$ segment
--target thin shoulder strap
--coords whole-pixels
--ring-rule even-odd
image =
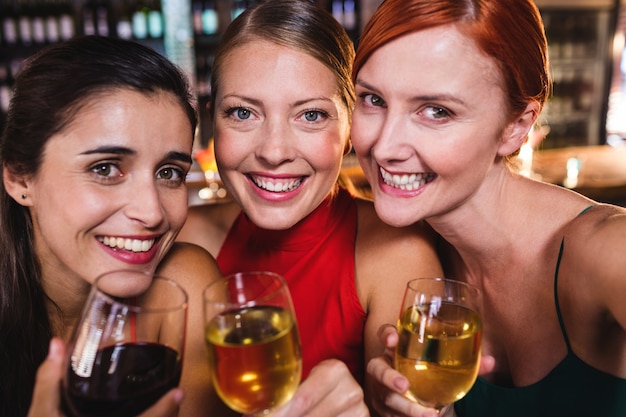
[[[565,327],[561,313],[560,308],[558,297],[558,277],[560,265],[564,247],[564,237],[561,242],[556,267],[554,281],[554,295],[556,311],[559,324],[562,333],[567,349],[568,353],[571,353],[571,347],[569,339],[566,332]]]
[[[556,265],[554,281],[554,294],[556,311],[560,327],[568,352],[571,353],[571,347],[570,343],[565,327],[560,309],[560,306],[558,298],[558,279],[560,264],[562,257],[564,249],[564,236],[561,242],[558,256]],[[580,212],[577,217],[583,214],[592,208],[595,205],[590,205]]]

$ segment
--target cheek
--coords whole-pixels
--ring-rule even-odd
[[[216,128],[215,134],[215,138],[219,138],[214,140],[214,149],[216,161],[219,169],[222,170],[236,168],[243,157],[251,152],[249,149],[244,149],[246,141],[236,141],[237,137],[232,136],[226,131]]]
[[[188,210],[188,195],[186,190],[179,190],[174,194],[168,193],[162,196],[162,203],[168,218],[171,228],[176,231],[180,230],[186,221]]]
[[[368,119],[361,116],[355,111],[352,121],[351,136],[352,144],[357,154],[363,154],[373,143],[374,131],[375,133],[374,124],[370,121],[368,125]]]
[[[340,167],[347,139],[342,139],[342,136],[333,134],[322,138],[313,138],[307,142],[313,144],[306,151],[309,163],[318,171],[335,171]]]

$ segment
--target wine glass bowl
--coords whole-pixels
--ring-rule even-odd
[[[187,295],[184,289],[170,279],[142,271],[113,271],[98,277],[95,281],[83,311],[82,317],[68,346],[67,364],[63,382],[63,404],[69,415],[77,417],[124,417],[136,416],[149,407],[168,391],[178,385],[181,375],[187,316]]]
[[[481,294],[478,289],[468,284],[454,280],[439,278],[419,278],[409,282],[406,289],[398,322],[399,338],[394,357],[395,368],[409,380],[410,386],[407,392],[407,397],[425,406],[440,410],[445,406],[459,400],[471,389],[478,375],[481,353],[482,324],[481,313]]]
[[[215,389],[225,404],[235,411],[245,414],[263,415],[289,400],[299,385],[302,369],[302,355],[296,319],[290,294],[285,281],[280,275],[268,272],[250,272],[230,275],[207,286],[203,293],[205,312],[205,333],[210,362],[210,370]]]

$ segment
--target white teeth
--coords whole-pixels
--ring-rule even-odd
[[[398,175],[400,174],[392,174],[386,171],[381,166],[380,171],[384,183],[392,187],[404,190],[415,190],[434,179],[435,175],[431,173],[417,173]]]
[[[119,237],[110,237],[106,236],[104,237],[99,237],[98,240],[103,243],[103,244],[112,248],[123,249],[134,252],[145,252],[150,250],[155,243],[155,239],[142,240],[136,239],[127,239]]]
[[[292,191],[298,187],[301,184],[302,180],[301,178],[283,182],[284,181],[276,181],[262,180],[255,177],[251,177],[254,183],[260,188],[273,192],[287,192]]]

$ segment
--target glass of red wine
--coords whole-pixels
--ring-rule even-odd
[[[136,416],[148,408],[169,390],[177,386],[180,380],[186,329],[188,297],[184,289],[170,279],[143,271],[123,270],[104,274],[96,279],[84,308],[81,319],[68,346],[67,364],[63,382],[63,403],[68,415],[76,417],[125,417]]]

